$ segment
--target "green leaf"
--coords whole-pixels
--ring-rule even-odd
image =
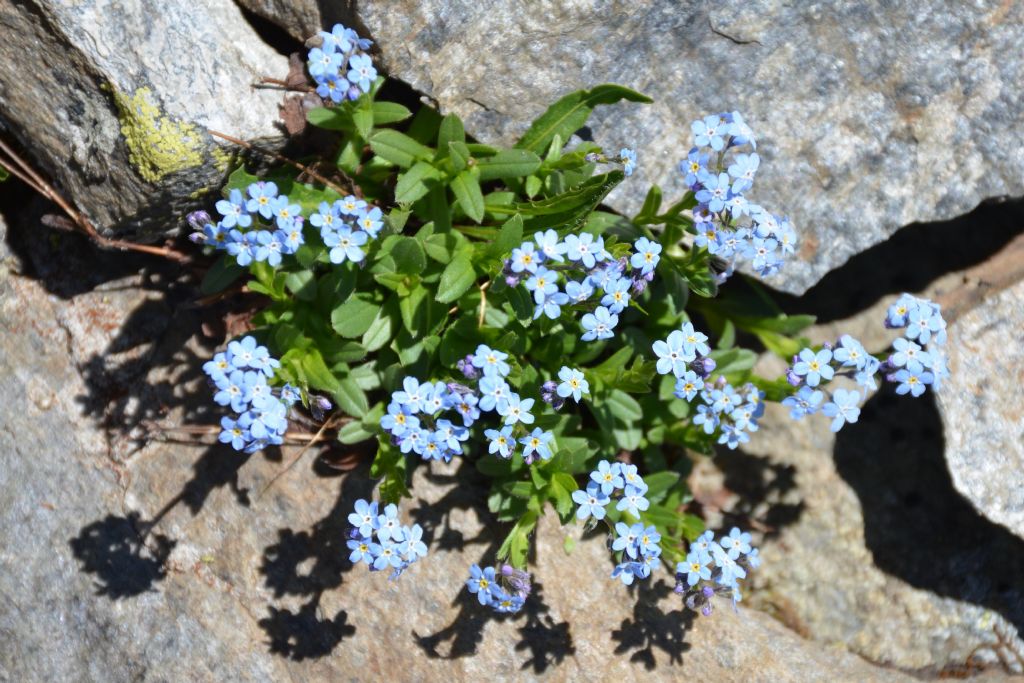
[[[449,154],[454,170],[459,172],[467,168],[470,157],[470,153],[465,143],[461,142],[449,142],[448,146]]]
[[[381,307],[373,321],[361,339],[362,345],[370,352],[376,351],[387,345],[391,340],[398,325],[397,312],[393,298],[385,306]]]
[[[317,283],[311,270],[306,269],[301,271],[288,273],[285,278],[285,285],[299,300],[308,301],[312,301],[316,299],[317,293]]]
[[[376,101],[372,103],[373,121],[373,125],[378,126],[402,121],[410,117],[412,113],[409,109],[402,105],[394,102],[382,101]]]
[[[384,159],[404,168],[412,167],[415,162],[430,159],[433,154],[432,150],[407,135],[394,130],[384,129],[377,132],[370,136],[369,143],[375,154]]]
[[[451,303],[463,295],[474,284],[476,276],[471,259],[467,255],[459,254],[446,267],[442,274],[438,288],[436,300],[442,303]]]
[[[644,495],[649,499],[651,503],[659,503],[668,495],[669,489],[677,485],[680,479],[680,474],[673,471],[662,471],[642,477],[644,482],[648,488]]]
[[[716,363],[715,373],[727,376],[742,376],[748,371],[752,369],[758,357],[752,350],[740,348],[731,348],[726,350],[713,350],[709,355]]]
[[[481,222],[484,216],[484,200],[479,183],[471,171],[467,169],[461,172],[451,181],[450,185],[462,209],[470,219],[477,223]]]
[[[644,95],[619,85],[603,84],[588,90],[582,90],[571,93],[561,98],[543,114],[537,118],[515,146],[521,149],[527,149],[539,154],[544,152],[555,135],[559,135],[563,140],[567,140],[571,135],[584,126],[595,106],[603,104],[613,104],[624,99],[633,102],[648,103],[653,101]]]
[[[347,414],[360,419],[368,412],[369,407],[366,395],[358,385],[355,379],[350,375],[339,381],[337,388],[331,393],[339,408]]]
[[[308,348],[303,353],[301,366],[310,384],[313,388],[333,393],[339,389],[339,383],[327,366],[320,352],[314,348]]]
[[[532,174],[540,167],[541,159],[534,152],[520,149],[509,149],[500,151],[492,156],[476,159],[476,166],[480,172],[480,181],[500,179],[524,177]]]
[[[489,252],[492,257],[503,258],[522,243],[523,239],[523,217],[517,214],[504,223],[498,233],[497,237],[491,244]]]
[[[394,259],[397,272],[408,274],[422,274],[426,268],[427,264],[425,251],[419,240],[405,236],[393,236],[388,238],[391,255]]]
[[[0,164],[0,182],[6,181],[10,176],[9,171]]]
[[[395,200],[400,203],[411,203],[427,195],[433,184],[441,178],[440,172],[427,161],[418,161],[409,170],[399,176],[395,189]]]
[[[349,118],[341,108],[316,107],[307,113],[307,121],[311,124],[317,127],[329,130],[344,130],[350,127],[351,123]]]
[[[378,433],[376,429],[372,430],[360,420],[353,420],[338,430],[337,438],[340,443],[349,445],[362,442],[374,437]]]
[[[448,153],[449,143],[455,142],[460,143],[465,143],[465,132],[463,124],[457,115],[453,114],[448,114],[442,120],[439,128],[437,148],[444,153]]]
[[[643,416],[643,412],[639,403],[633,397],[621,390],[613,388],[606,402],[610,410],[613,415],[627,424],[640,420]]]
[[[233,257],[225,255],[215,262],[205,275],[200,286],[200,291],[205,297],[223,291],[244,273],[246,269],[238,265]]]
[[[378,304],[356,295],[356,296],[334,308],[331,314],[331,323],[336,333],[345,338],[356,338],[362,336],[369,329],[376,317],[380,308]]]
[[[508,207],[488,205],[487,209],[495,213],[517,213],[527,216],[535,216],[544,218],[539,223],[546,225],[563,225],[562,233],[577,229],[585,222],[588,215],[607,195],[617,185],[625,178],[623,172],[618,170],[593,177],[562,193],[549,198],[533,202],[518,203]]]

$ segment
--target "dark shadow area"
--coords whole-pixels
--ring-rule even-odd
[[[543,584],[535,581],[532,585],[531,595],[525,603],[522,612],[525,616],[525,622],[517,629],[522,639],[515,647],[516,652],[529,651],[531,656],[520,666],[521,670],[531,669],[536,674],[544,673],[549,667],[561,664],[567,656],[573,656],[576,651],[570,629],[570,624],[566,621],[558,622],[549,614],[550,610],[543,600]]]
[[[815,315],[821,323],[847,318],[869,307],[884,297],[918,291],[942,275],[984,262],[1024,230],[1024,198],[1005,201],[994,200],[983,202],[970,213],[948,221],[912,224],[899,230],[885,241],[852,257],[846,264],[829,273],[801,297],[772,291],[773,298],[787,314],[805,313]]]
[[[679,608],[665,613],[658,604],[673,593],[672,587],[660,579],[652,585],[647,581],[638,582],[630,593],[636,596],[632,618],[624,619],[618,628],[612,631],[611,637],[617,644],[614,651],[618,656],[630,652],[630,661],[642,663],[646,670],[653,670],[658,665],[654,650],[659,650],[667,656],[669,664],[682,665],[683,655],[693,647],[684,638],[693,624],[696,614],[691,610],[686,609],[679,597]]]
[[[1020,632],[1024,631],[1024,541],[982,516],[954,488],[944,458],[944,441],[939,413],[930,392],[917,399],[895,395],[888,385],[864,404],[858,423],[846,426],[838,433],[833,456],[839,473],[857,493],[863,509],[866,541],[878,567],[917,588],[988,608],[1004,616]]]
[[[356,632],[355,627],[347,623],[348,613],[340,609],[333,619],[325,619],[318,616],[319,608],[317,602],[308,602],[296,613],[269,606],[269,616],[259,621],[260,627],[264,629],[270,638],[269,651],[273,654],[277,654],[298,661],[311,658],[318,658],[331,653],[344,638],[351,636]]]
[[[78,536],[69,542],[75,558],[82,564],[81,571],[94,575],[97,583],[96,595],[103,596],[116,600],[135,596],[154,589],[155,584],[166,577],[165,563],[176,542],[163,535],[147,532],[151,525],[141,522],[138,513],[131,513],[126,517],[109,515],[82,528]]]
[[[741,449],[731,450],[722,448],[717,451],[714,464],[725,474],[724,488],[738,495],[739,499],[729,512],[723,512],[726,529],[733,525],[748,529],[754,526],[759,529],[764,529],[764,537],[768,539],[777,536],[782,528],[796,523],[800,518],[806,506],[800,498],[796,480],[797,468],[790,464],[775,463],[765,458],[748,454]]]

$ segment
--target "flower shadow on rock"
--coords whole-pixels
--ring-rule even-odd
[[[82,528],[78,536],[69,542],[75,558],[82,563],[82,571],[94,575],[97,582],[97,595],[116,600],[136,596],[154,589],[155,584],[166,577],[165,563],[176,542],[160,534],[149,534],[147,529],[152,526],[141,522],[138,514],[133,512],[126,517],[109,515]]]
[[[912,400],[898,396],[887,386],[864,404],[860,421],[843,429],[837,436],[833,455],[839,473],[858,495],[863,509],[866,541],[878,567],[917,588],[993,610],[1007,619],[1020,633],[1024,633],[1024,541],[979,514],[954,488],[944,458],[944,441],[941,420],[931,392]]]
[[[695,613],[679,604],[681,608],[665,613],[658,604],[673,593],[671,586],[660,580],[651,586],[641,582],[631,587],[630,593],[636,595],[632,618],[623,619],[618,629],[612,630],[611,639],[616,642],[615,653],[619,655],[630,652],[630,661],[642,663],[646,670],[656,669],[655,648],[668,655],[670,664],[682,665],[682,655],[693,647],[684,640],[695,619]]]

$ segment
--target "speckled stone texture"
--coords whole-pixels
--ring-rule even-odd
[[[1004,526],[1024,540],[1024,337],[1024,281],[987,299],[985,303],[958,319],[949,331],[948,351],[951,375],[939,396],[946,444],[946,457],[954,485],[985,517]]]
[[[225,157],[206,130],[212,129],[247,140],[277,140],[278,92],[250,88],[259,75],[283,75],[287,70],[286,59],[264,44],[231,0],[130,0],[26,1],[0,0],[0,125],[19,142],[34,165],[105,234],[123,234],[150,240],[181,224],[181,215],[195,200],[196,193],[218,183],[226,170]]]
[[[0,222],[0,389],[0,599],[0,681],[255,681],[394,680],[407,681],[700,679],[759,681],[910,681],[904,673],[874,666],[840,648],[806,640],[767,615],[744,607],[737,615],[724,604],[711,619],[690,619],[664,582],[631,592],[610,579],[611,562],[602,538],[583,538],[570,557],[563,552],[563,532],[551,516],[544,517],[536,537],[536,596],[526,614],[515,620],[488,620],[462,589],[468,565],[492,556],[501,538],[486,510],[485,492],[472,466],[419,468],[415,476],[416,500],[403,504],[403,516],[426,527],[431,553],[396,582],[348,564],[343,535],[346,513],[370,488],[363,468],[343,477],[310,454],[265,493],[261,493],[285,465],[279,460],[196,444],[197,435],[166,430],[180,424],[215,424],[198,365],[211,350],[190,337],[198,328],[197,313],[164,282],[152,289],[169,293],[155,301],[145,285],[162,274],[149,266],[144,278],[130,273],[73,291],[56,270],[40,281],[23,275],[30,267],[5,253]],[[144,436],[149,420],[158,423],[167,442]],[[135,323],[150,314],[164,326],[145,328]],[[112,324],[78,325],[93,314]]]
[[[559,95],[603,82],[618,82],[653,96],[654,105],[621,105],[598,109],[589,126],[595,139],[614,151],[625,145],[638,148],[639,172],[609,198],[610,205],[627,213],[638,210],[649,182],[661,183],[670,198],[682,189],[674,166],[691,146],[689,121],[706,113],[738,109],[759,134],[762,163],[751,197],[773,211],[790,214],[801,237],[800,262],[787,267],[772,285],[800,294],[830,270],[909,223],[935,221],[965,213],[986,197],[1024,194],[1024,99],[1020,96],[1024,75],[1024,3],[853,3],[837,0],[809,3],[733,0],[712,3],[671,0],[493,0],[362,0],[357,14],[377,43],[386,70],[435,100],[443,111],[462,115],[469,131],[484,141],[511,142]]]

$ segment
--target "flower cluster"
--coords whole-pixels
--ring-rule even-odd
[[[499,429],[487,429],[484,433],[489,441],[489,452],[510,459],[518,444],[523,445],[523,458],[529,465],[538,457],[545,461],[552,457],[553,433],[536,428],[527,433],[529,425],[536,421],[532,412],[535,399],[524,399],[510,387],[506,380],[511,368],[507,361],[509,355],[481,344],[476,351],[458,362],[458,367],[468,380],[478,380],[476,389],[457,382],[421,382],[409,376],[403,380],[403,390],[394,392],[381,424],[404,453],[414,452],[426,459],[450,461],[452,456],[463,454],[461,443],[469,439],[469,429],[480,417],[483,412],[495,412],[502,418],[503,426]],[[441,412],[453,410],[462,418],[462,425],[455,425],[448,419],[439,417]],[[586,391],[586,384],[573,377],[577,384],[575,391]]]
[[[354,263],[362,262],[365,257],[364,247],[370,239],[376,239],[383,225],[383,216],[380,208],[368,206],[366,202],[351,195],[331,203],[321,202],[317,211],[311,215],[309,221],[312,226],[319,228],[323,242],[328,249],[328,257],[332,264],[341,264],[347,260]]]
[[[571,499],[578,505],[576,515],[578,519],[604,520],[606,514],[606,508],[617,495],[616,509],[637,518],[651,505],[645,494],[648,488],[634,465],[615,462],[601,461],[591,474],[586,490],[575,490]],[[646,527],[641,523],[636,523],[631,526],[620,521],[615,527],[618,537],[611,546],[614,551],[623,553],[621,562],[613,570],[611,577],[620,579],[626,585],[632,584],[634,578],[647,578],[660,564],[661,549],[659,543],[661,537],[653,526]]]
[[[360,499],[355,502],[354,511],[348,517],[350,527],[347,545],[351,552],[349,559],[354,564],[365,563],[372,572],[391,568],[391,580],[398,578],[409,565],[426,556],[428,549],[422,540],[423,530],[417,523],[410,526],[399,524],[397,505],[389,504],[384,509],[383,514],[379,514],[378,503]]]
[[[293,255],[304,242],[302,209],[298,204],[292,203],[286,195],[279,195],[277,185],[269,180],[250,184],[245,195],[238,189],[231,190],[228,198],[218,201],[215,207],[221,218],[215,223],[206,211],[197,211],[188,216],[189,223],[196,230],[190,238],[195,242],[223,250],[235,258],[238,265],[245,267],[254,262],[266,262],[273,267],[280,265],[283,255]]]
[[[945,325],[938,305],[904,293],[887,311],[885,326],[891,328],[906,328],[905,336],[895,340],[888,358],[883,362],[867,352],[859,341],[848,335],[842,335],[835,345],[827,343],[818,351],[808,348],[801,350],[786,373],[786,378],[798,391],[781,402],[790,408],[790,416],[795,420],[819,411],[831,420],[831,430],[837,433],[845,424],[858,422],[860,412],[860,404],[869,391],[877,389],[876,375],[882,374],[886,381],[894,383],[898,394],[922,395],[930,384],[934,388],[948,373],[941,347],[946,338]],[[861,390],[836,389],[832,392],[816,388],[839,377],[851,378]]]
[[[274,368],[279,367],[279,361],[271,357],[266,347],[258,345],[254,337],[248,335],[242,339],[230,342],[226,351],[218,353],[202,367],[217,390],[213,399],[218,405],[229,406],[237,414],[234,418],[222,416],[219,441],[230,444],[236,450],[253,453],[268,445],[281,444],[288,425],[287,410],[300,398],[298,390],[287,384],[278,391],[270,387],[267,380],[274,377]]]
[[[758,419],[764,414],[763,393],[750,383],[737,390],[721,376],[712,381],[709,376],[716,366],[714,360],[707,356],[710,352],[706,335],[694,329],[692,323],[684,322],[680,329],[670,333],[667,339],[654,342],[652,347],[658,358],[655,370],[662,375],[673,374],[676,378],[674,396],[690,402],[699,397],[702,403],[698,408],[692,424],[699,425],[707,435],[720,430],[718,443],[727,445],[731,450],[749,441],[749,433],[758,430]]]
[[[698,610],[705,616],[710,616],[712,609],[711,599],[716,595],[728,596],[736,605],[742,598],[738,582],[747,576],[747,571],[760,565],[758,550],[751,547],[749,533],[741,533],[740,529],[734,527],[728,536],[723,535],[716,543],[713,532],[707,531],[691,544],[686,560],[677,564],[675,593],[684,595],[685,604],[691,609]]]
[[[503,564],[500,571],[491,565],[482,569],[479,565],[473,564],[470,569],[470,577],[465,584],[471,594],[475,594],[480,604],[490,607],[499,613],[516,613],[521,609],[531,590],[531,575],[508,564]]]
[[[377,74],[370,58],[365,52],[371,47],[372,41],[360,37],[355,31],[336,23],[331,32],[319,31],[320,44],[309,51],[307,60],[308,71],[317,84],[316,92],[323,99],[339,103],[346,99],[354,101],[359,98],[361,94],[369,92]]]
[[[728,264],[717,280],[723,282],[733,273],[737,260],[750,260],[751,267],[764,278],[776,273],[783,264],[784,258],[795,251],[796,234],[788,218],[772,214],[759,205],[747,200],[744,193],[751,188],[760,162],[756,152],[740,153],[728,158],[727,153],[746,147],[757,149],[753,133],[738,112],[711,115],[692,123],[691,128],[696,145],[678,165],[698,203],[693,212],[696,233],[695,244]]]
[[[523,284],[532,295],[535,305],[534,319],[543,315],[556,320],[562,313],[563,306],[575,311],[585,311],[581,319],[583,329],[582,340],[587,341],[612,338],[620,314],[629,304],[632,297],[641,294],[652,280],[662,249],[661,245],[646,238],[637,239],[632,255],[617,259],[606,249],[603,238],[586,233],[570,234],[560,241],[556,232],[552,229],[534,234],[534,240],[525,242],[514,250],[504,266],[505,281],[511,287]],[[559,280],[565,276],[564,290],[559,289]]]

